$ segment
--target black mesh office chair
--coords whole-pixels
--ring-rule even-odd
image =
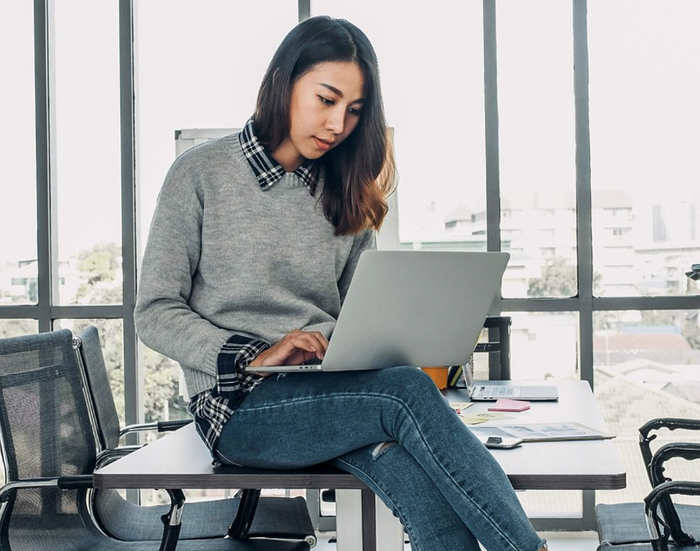
[[[53,551],[139,551],[153,550],[168,551],[176,547],[180,551],[309,551],[308,543],[265,540],[235,540],[227,538],[177,541],[178,523],[163,523],[163,541],[120,541],[104,533],[94,521],[86,494],[91,487],[96,455],[96,444],[83,382],[72,343],[72,333],[67,330],[0,340],[0,440],[6,483],[0,490],[0,551],[39,551],[49,548]],[[174,494],[171,519],[178,516],[183,502]]]
[[[260,496],[260,490],[245,490],[240,497],[187,503],[187,522],[183,524],[179,539],[195,539],[221,536],[226,533],[237,539],[254,538],[274,538],[307,541],[312,548],[316,543],[316,538],[304,497],[282,497]],[[85,371],[96,416],[97,435],[100,445],[98,465],[131,451],[138,446],[120,446],[121,437],[130,432],[143,431],[164,431],[175,430],[191,422],[186,420],[148,423],[128,426],[121,429],[105,364],[98,331],[94,326],[88,326],[73,340],[79,359]],[[124,500],[118,492],[111,490],[99,490],[94,499],[96,515],[105,530],[116,538],[128,541],[160,539],[157,519],[167,511],[167,506],[139,506]],[[122,522],[118,519],[133,519],[133,522]]]
[[[668,443],[652,453],[651,442],[658,436],[654,433],[660,429],[700,430],[700,420],[659,418],[649,421],[639,429],[641,453],[652,490],[642,503],[597,504],[595,511],[600,544],[598,551],[664,551],[697,550],[700,545],[700,505],[684,504],[674,504],[673,495],[689,495],[700,496],[700,482],[672,481],[665,474],[665,463],[674,458],[689,460],[700,459],[700,444],[684,442]]]

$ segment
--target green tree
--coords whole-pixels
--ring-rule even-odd
[[[700,349],[700,327],[698,327],[698,313],[697,311],[692,315],[684,320],[682,332],[690,344],[693,349]]]
[[[147,421],[168,419],[174,417],[182,417],[186,415],[183,406],[178,401],[178,365],[170,360],[146,348],[144,360],[146,371],[144,394],[145,417]],[[80,253],[79,260],[81,272],[88,275],[87,282],[79,287],[78,294],[79,302],[94,304],[119,304],[122,300],[120,285],[103,285],[115,281],[115,274],[119,266],[120,248],[114,243],[97,245],[91,249]],[[95,325],[99,333],[110,383],[120,417],[123,423],[124,416],[123,326],[121,320],[94,319],[90,320],[76,320],[73,327],[74,332],[78,333],[90,324]]]
[[[569,297],[577,295],[577,275],[575,266],[567,264],[567,260],[562,257],[552,257],[545,265],[542,270],[542,277],[528,280],[528,296],[533,297]]]
[[[698,311],[674,311],[652,310],[646,310],[641,312],[641,320],[640,325],[647,326],[671,325],[680,328],[681,334],[688,342],[693,349],[700,349],[700,329],[697,322]]]
[[[533,278],[528,281],[528,297],[571,297],[576,296],[578,292],[577,285],[577,273],[576,266],[569,264],[566,258],[558,256],[549,259],[546,263],[542,270],[542,277],[538,278]],[[593,273],[593,284],[594,294],[599,294],[600,290],[601,278],[600,274]]]
[[[37,321],[33,319],[7,319],[5,320],[0,320],[0,338],[7,338],[32,334],[37,333],[38,329]]]
[[[98,282],[103,281],[113,281],[117,271],[120,267],[121,248],[116,243],[101,243],[95,245],[92,249],[79,253],[78,258],[78,267],[81,273],[90,275],[88,282],[89,285],[93,285]]]

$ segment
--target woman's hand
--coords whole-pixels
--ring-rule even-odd
[[[266,350],[260,353],[249,365],[249,367],[259,367],[283,365],[298,365],[303,364],[315,358],[322,360],[328,347],[328,341],[322,333],[316,331],[312,332],[307,332],[299,330],[293,330],[286,335],[278,342]]]

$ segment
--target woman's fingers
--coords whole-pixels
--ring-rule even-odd
[[[290,338],[291,342],[295,347],[309,352],[313,352],[319,359],[323,359],[328,346],[328,342],[324,335],[318,332],[314,332],[294,331],[288,335]]]
[[[299,330],[293,330],[286,335],[278,342],[263,352],[251,362],[250,366],[292,365],[309,360],[315,356],[322,360],[328,347],[328,341],[322,333],[318,332],[307,332]]]

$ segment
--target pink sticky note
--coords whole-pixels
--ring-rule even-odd
[[[488,407],[488,411],[506,411],[515,412],[524,411],[530,409],[530,402],[526,401],[507,399],[502,399],[497,400],[493,406]]]

